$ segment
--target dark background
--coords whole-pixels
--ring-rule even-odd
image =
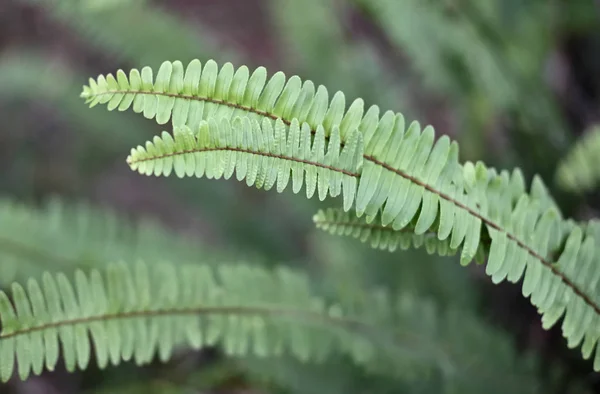
[[[427,256],[423,251],[386,253],[314,230],[311,215],[326,204],[290,194],[258,191],[237,182],[146,178],[130,171],[124,160],[130,148],[161,132],[161,127],[131,113],[107,113],[104,108],[88,109],[79,98],[82,85],[99,74],[148,65],[156,70],[163,60],[214,59],[221,64],[229,60],[235,65],[266,66],[271,74],[278,70],[326,85],[331,93],[343,89],[348,100],[361,96],[367,103],[398,111],[460,141],[462,160],[480,160],[499,168],[520,167],[529,181],[536,172],[544,179],[566,215],[582,219],[598,216],[599,194],[572,195],[561,190],[554,181],[557,164],[578,137],[600,119],[600,2],[588,0],[374,0],[175,0],[169,1],[107,0],[54,1],[0,0],[0,196],[35,207],[51,196],[108,207],[129,218],[150,217],[159,220],[165,227],[211,249],[256,256],[267,265],[290,261],[312,272],[330,272],[341,264],[356,267],[363,281],[430,298],[440,305],[455,305],[499,330],[518,354],[533,353],[541,363],[536,375],[540,392],[568,393],[575,384],[587,392],[600,392],[600,380],[577,350],[569,351],[558,327],[544,332],[537,314],[517,285],[492,285],[481,267],[462,268],[452,259]],[[276,389],[253,381],[244,366],[217,363],[217,355],[207,352],[178,360],[164,367],[170,376],[202,372],[201,378],[177,392],[269,392]],[[96,391],[96,384],[124,387],[127,382],[147,380],[154,372],[143,369],[132,379],[127,365],[108,375],[93,370],[68,376],[60,371],[22,383],[15,380],[1,388],[0,392],[39,393]],[[346,392],[361,391],[357,386],[342,386]],[[344,380],[350,369],[337,377]]]

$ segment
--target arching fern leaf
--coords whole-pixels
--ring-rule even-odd
[[[540,186],[528,195],[520,178],[487,167],[482,163],[458,163],[458,145],[446,136],[436,139],[432,126],[422,128],[418,122],[406,123],[403,116],[389,111],[382,114],[377,106],[371,106],[365,113],[363,101],[357,98],[346,110],[344,93],[337,92],[329,102],[329,93],[322,85],[317,88],[309,81],[303,82],[295,76],[288,79],[280,72],[267,79],[266,69],[260,67],[252,73],[244,66],[236,70],[229,63],[220,68],[211,60],[202,68],[199,61],[192,61],[184,72],[182,63],[163,62],[154,82],[151,69],[132,70],[129,78],[120,70],[116,78],[110,75],[93,80],[83,90],[82,95],[90,105],[107,104],[108,108],[124,110],[132,106],[135,111],[162,124],[171,119],[176,128],[184,124],[194,130],[206,121],[246,117],[255,123],[252,133],[268,138],[271,122],[293,129],[292,122],[309,125],[313,140],[321,143],[320,133],[335,142],[332,146],[341,150],[350,145],[358,129],[363,143],[362,165],[353,170],[358,180],[357,189],[342,189],[347,210],[352,199],[358,217],[365,215],[368,224],[379,215],[381,225],[400,231],[414,222],[414,234],[435,233],[440,241],[449,240],[450,249],[461,249],[461,264],[469,264],[481,248],[482,240],[491,240],[486,271],[495,283],[505,280],[515,282],[523,279],[523,296],[529,297],[542,315],[546,327],[553,325],[564,313],[563,331],[571,347],[584,341],[584,355],[588,357],[600,338],[600,269],[597,262],[599,254],[593,237],[571,221],[564,221],[550,198],[539,198],[546,193]],[[221,152],[213,156],[210,171],[219,174],[231,153]],[[277,179],[288,179],[292,167],[279,162]],[[234,131],[243,129],[232,127],[229,135],[221,136],[219,142],[240,140],[243,136]],[[216,135],[208,125],[208,133],[200,133],[198,139]],[[308,175],[315,163],[300,163]],[[600,370],[600,352],[596,352],[595,368]],[[338,178],[345,168],[330,169]],[[180,142],[177,151],[185,151]],[[143,149],[136,154],[144,156]]]
[[[457,254],[457,249],[451,249],[449,245],[450,239],[439,240],[437,234],[430,232],[419,234],[414,234],[415,222],[400,230],[395,230],[388,226],[382,225],[380,215],[377,215],[371,222],[367,222],[364,217],[359,219],[353,212],[345,212],[340,209],[330,208],[325,210],[320,210],[314,215],[313,220],[317,227],[332,234],[349,236],[359,239],[360,241],[369,243],[371,247],[393,252],[399,249],[406,250],[412,247],[417,248],[424,247],[429,254],[437,254],[443,256]]]
[[[61,353],[68,371],[87,368],[93,353],[100,368],[131,360],[138,365],[148,363],[156,357],[167,361],[177,346],[185,345],[194,348],[220,344],[228,355],[276,356],[288,352],[301,360],[319,362],[336,349],[362,363],[372,361],[376,354],[363,324],[343,316],[339,306],[329,305],[311,293],[308,278],[287,268],[280,268],[272,273],[261,268],[242,265],[225,265],[216,270],[204,265],[177,266],[164,265],[133,264],[111,264],[103,275],[96,269],[88,275],[77,269],[72,283],[64,274],[44,274],[41,282],[30,279],[25,287],[15,283],[12,287],[13,306],[6,293],[0,291],[0,379],[5,382],[11,377],[16,359],[20,378],[56,368]]]
[[[318,189],[319,200],[324,200],[328,194],[335,198],[344,191],[344,206],[347,211],[353,203],[357,185],[357,171],[362,161],[362,135],[356,130],[349,139],[342,150],[340,146],[339,127],[334,127],[327,143],[325,139],[324,128],[319,125],[313,141],[310,127],[305,122],[302,126],[294,119],[288,129],[280,119],[275,122],[275,127],[265,118],[260,126],[256,120],[236,117],[232,123],[225,119],[202,122],[197,132],[193,133],[186,127],[176,129],[173,135],[163,131],[161,137],[156,137],[144,147],[140,146],[132,150],[127,160],[132,169],[147,175],[169,175],[173,169],[178,177],[190,176],[229,179],[235,173],[239,181],[245,179],[248,185],[270,190],[274,185],[280,193],[288,186],[291,176],[293,192],[298,194],[305,180],[307,197],[311,198]]]
[[[281,267],[274,271],[248,265],[226,265],[216,269],[203,265],[153,265],[120,263],[86,274],[77,269],[73,278],[45,273],[40,282],[30,279],[25,286],[13,284],[10,300],[7,293],[0,292],[0,381],[7,381],[14,372],[15,360],[20,379],[54,369],[62,357],[68,371],[87,368],[93,357],[100,368],[131,361],[139,365],[146,364],[158,357],[162,361],[169,360],[174,350],[183,346],[196,349],[217,344],[230,356],[273,357],[288,355],[302,362],[322,363],[335,352],[346,356],[369,371],[416,380],[432,372],[442,374],[444,387],[458,385],[467,389],[473,385],[471,360],[484,348],[499,351],[492,364],[476,368],[483,382],[494,376],[490,367],[503,368],[515,378],[527,378],[532,370],[512,367],[510,345],[492,331],[474,321],[461,328],[467,317],[455,312],[442,313],[430,303],[407,294],[390,298],[385,291],[371,291],[360,296],[361,305],[329,302],[314,294],[307,277],[298,272]]]

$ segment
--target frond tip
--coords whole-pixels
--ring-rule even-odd
[[[78,269],[74,275],[74,287],[64,274],[44,274],[41,283],[29,279],[26,289],[17,283],[12,286],[13,306],[6,293],[0,291],[0,319],[2,326],[0,337],[0,380],[5,382],[11,377],[16,359],[19,375],[24,380],[31,374],[40,374],[43,369],[53,370],[58,363],[60,347],[67,370],[85,369],[90,362],[93,345],[99,368],[133,359],[139,365],[151,362],[157,353],[161,361],[167,361],[176,346],[186,345],[195,349],[220,344],[229,355],[279,356],[285,351],[303,361],[321,362],[335,349],[354,357],[357,362],[370,360],[375,354],[367,337],[357,329],[358,322],[343,317],[340,308],[335,305],[327,306],[324,300],[313,295],[308,278],[287,268],[270,271],[261,268],[241,265],[221,265],[217,271],[205,265],[176,266],[167,264],[151,266],[139,263],[135,265],[111,264],[103,275],[95,269],[88,276]]]
[[[279,193],[288,186],[291,176],[293,193],[299,193],[305,181],[307,198],[311,198],[317,189],[319,198],[323,201],[329,195],[335,197],[343,193],[345,210],[350,209],[356,195],[358,171],[362,162],[362,135],[356,130],[341,149],[338,127],[334,127],[327,143],[323,127],[318,127],[313,140],[310,127],[305,123],[301,125],[294,119],[289,128],[279,119],[274,126],[266,119],[260,124],[255,120],[237,117],[230,123],[227,119],[203,121],[195,134],[187,127],[176,128],[174,135],[164,132],[145,145],[133,149],[127,160],[132,169],[147,175],[168,176],[173,171],[180,177],[189,176],[230,179],[235,171],[238,181],[246,180],[247,185],[270,190],[275,184]]]

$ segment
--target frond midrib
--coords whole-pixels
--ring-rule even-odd
[[[201,148],[185,150],[138,159],[132,159],[130,155],[127,161],[128,165],[144,162],[163,159],[163,158],[172,157],[188,154],[209,152],[213,151],[225,151],[238,152],[279,159],[301,163],[330,170],[334,172],[338,172],[351,177],[359,177],[359,174],[350,171],[324,164],[294,157],[293,156],[281,155],[265,152],[261,152],[248,149],[229,147],[221,147],[217,148]]]
[[[516,243],[519,248],[525,250],[529,255],[537,260],[546,267],[590,307],[592,308],[597,315],[600,315],[600,305],[595,303],[578,285],[557,269],[555,265],[530,247],[517,236],[494,221],[484,216],[472,209],[426,183],[369,155],[363,154],[364,159],[382,167],[423,188],[452,204],[497,231],[505,234],[509,240]],[[81,94],[87,99],[98,96],[120,94],[134,94],[160,96],[164,96],[179,99],[212,103],[246,111],[261,116],[267,117],[274,120],[280,119],[286,126],[291,126],[291,121],[269,112],[242,105],[229,102],[225,100],[166,92],[156,92],[137,90],[112,90],[108,89],[104,92],[96,94]],[[311,134],[315,134],[317,131],[311,128]],[[341,140],[341,147],[343,148],[345,144]]]
[[[200,315],[215,314],[227,315],[234,314],[238,315],[287,316],[295,318],[301,321],[309,320],[316,323],[322,322],[326,322],[354,329],[366,329],[368,326],[361,321],[343,317],[333,316],[328,316],[313,311],[288,308],[277,308],[265,306],[248,306],[232,305],[230,306],[222,306],[178,308],[121,312],[70,319],[66,319],[23,329],[19,329],[12,332],[0,334],[0,339],[7,339],[55,328],[115,320],[134,318],[151,318],[181,315]]]

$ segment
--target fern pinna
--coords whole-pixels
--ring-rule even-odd
[[[599,240],[592,226],[578,224],[564,218],[544,188],[534,185],[528,194],[523,177],[486,167],[483,163],[460,163],[457,144],[444,135],[436,140],[432,126],[423,127],[417,122],[407,123],[402,115],[373,106],[366,109],[360,98],[347,105],[344,94],[338,91],[330,98],[327,88],[278,72],[268,78],[266,68],[260,67],[252,72],[245,66],[237,68],[228,63],[220,67],[212,60],[203,65],[195,59],[185,67],[180,61],[164,62],[154,77],[151,68],[134,69],[127,75],[122,71],[93,79],[83,89],[82,96],[90,106],[106,104],[109,110],[133,110],[162,124],[172,121],[173,134],[165,133],[132,150],[128,162],[132,168],[144,174],[169,175],[173,169],[178,176],[231,177],[234,171],[238,180],[267,189],[276,185],[279,192],[287,186],[291,175],[293,192],[299,192],[304,183],[308,198],[317,190],[320,198],[342,195],[344,211],[352,211],[366,223],[374,223],[389,232],[408,231],[416,235],[434,234],[443,250],[461,249],[461,263],[466,265],[475,258],[482,262],[487,258],[486,272],[495,283],[505,280],[515,282],[523,278],[523,293],[537,307],[546,328],[552,326],[564,315],[563,332],[571,348],[583,343],[582,351],[585,358],[590,357],[600,337]],[[600,371],[600,352],[595,353],[594,368]]]

